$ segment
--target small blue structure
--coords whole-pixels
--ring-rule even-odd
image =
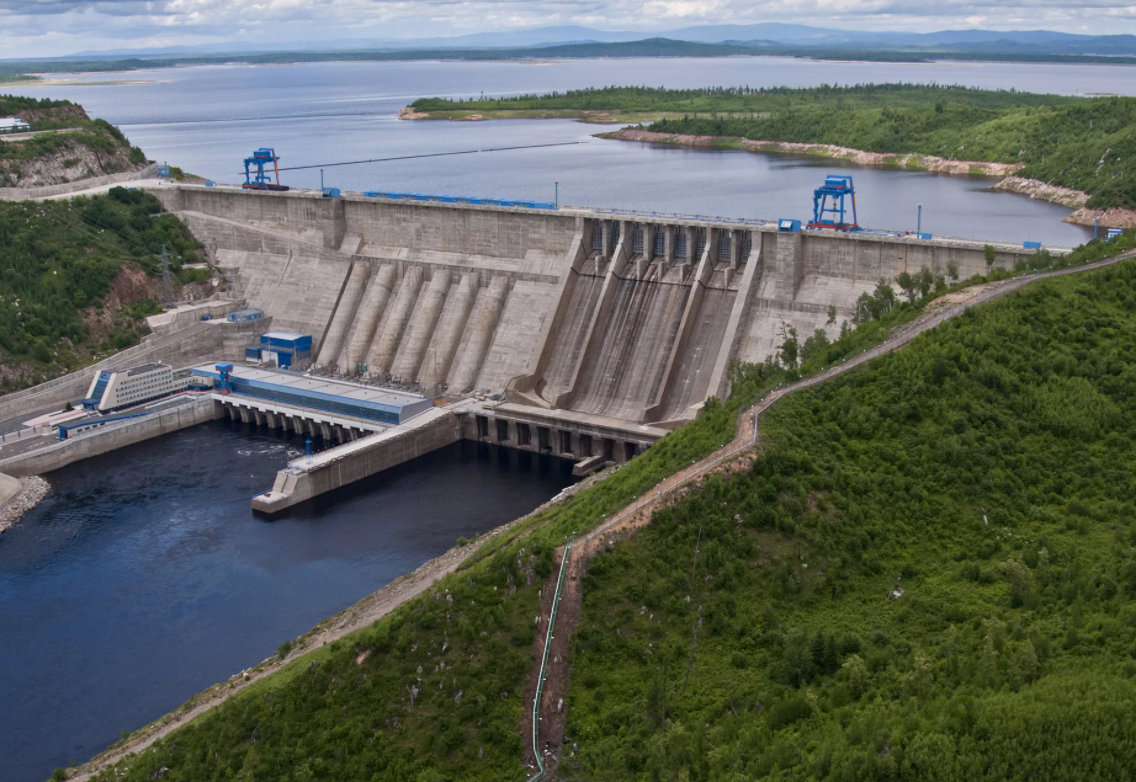
[[[1037,250],[1041,249],[1042,245],[1041,241],[1024,241],[1023,244],[1023,249],[1032,249]]]
[[[253,152],[252,156],[244,159],[246,182],[241,186],[245,189],[280,191],[285,191],[290,188],[279,184],[279,169],[278,164],[279,158],[272,148],[261,148]]]
[[[800,233],[801,229],[801,221],[793,219],[778,219],[778,232]]]
[[[164,162],[163,164],[158,167],[156,173],[158,177],[164,179],[168,180],[170,177],[170,171],[169,167],[168,162]]]
[[[235,367],[231,364],[217,364],[215,368],[218,374],[218,386],[220,393],[225,394],[232,393],[233,388],[232,379],[232,374]],[[195,369],[194,374],[198,374]]]
[[[807,227],[811,229],[826,229],[842,231],[854,231],[859,230],[853,181],[852,176],[836,175],[828,175],[823,186],[814,190],[814,217]],[[846,199],[851,199],[851,220],[849,223]]]
[[[263,310],[255,308],[247,308],[229,313],[227,317],[227,322],[245,322],[259,320],[265,317]]]
[[[322,197],[327,198],[341,198],[341,189],[339,188],[324,187],[322,190]]]
[[[1120,229],[1108,229],[1106,237],[1106,241],[1109,241],[1122,235],[1123,231]]]

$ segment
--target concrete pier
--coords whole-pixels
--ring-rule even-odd
[[[303,457],[292,461],[287,468],[279,472],[271,489],[253,498],[251,507],[263,513],[272,514],[430,452],[461,439],[461,431],[457,415],[452,410],[439,408],[423,414],[405,424],[376,433],[310,457]]]

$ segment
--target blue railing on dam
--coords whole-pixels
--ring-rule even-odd
[[[536,209],[554,210],[558,207],[553,202],[543,202],[520,200],[512,200],[457,196],[411,193],[369,191],[364,193],[365,197],[409,201],[421,201],[441,203],[448,203]]]

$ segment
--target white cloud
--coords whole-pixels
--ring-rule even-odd
[[[1071,32],[1136,33],[1136,6],[1113,0],[1037,0],[1017,3],[992,0],[685,0],[0,0],[0,57],[50,56],[86,50],[242,41],[312,42],[359,37],[429,37],[552,25],[583,25],[606,29],[640,31],[647,35],[685,25],[744,23],[775,21],[854,29],[927,31],[977,27],[996,29],[1052,29]]]

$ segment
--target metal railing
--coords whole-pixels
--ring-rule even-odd
[[[566,541],[556,590],[553,596],[540,670],[538,676],[538,682],[532,708],[532,744],[538,770],[527,782],[534,782],[544,779],[548,772],[539,743],[540,706],[548,661],[563,584],[572,546],[571,541]]]

